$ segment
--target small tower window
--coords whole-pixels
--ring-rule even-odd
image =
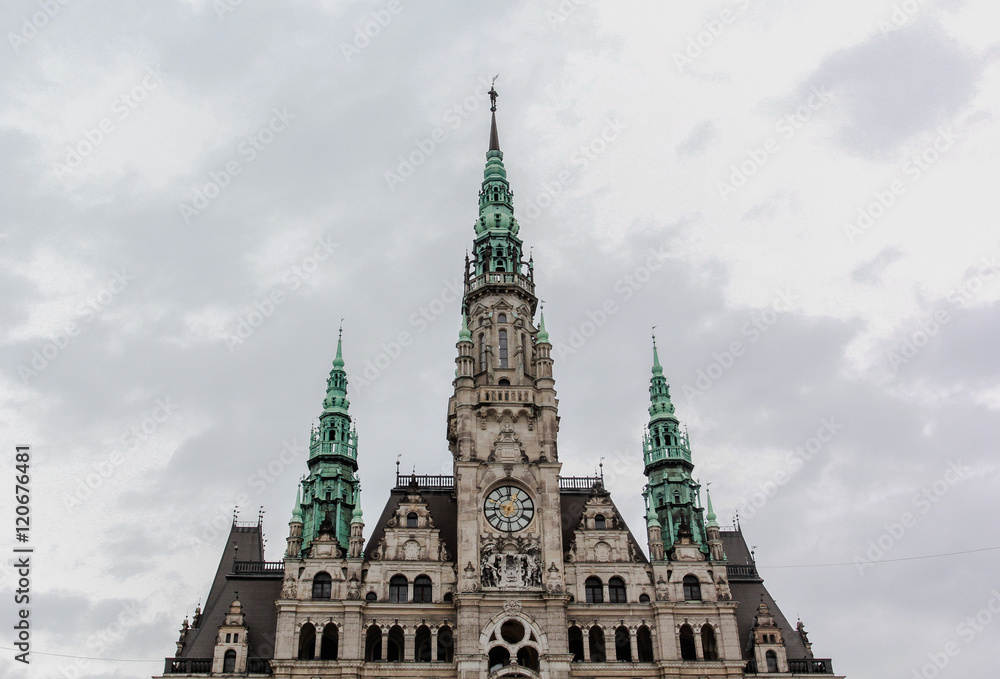
[[[777,654],[773,651],[770,650],[766,652],[765,659],[766,657],[767,671],[770,673],[777,673],[778,671]]]
[[[332,578],[327,572],[319,572],[315,577],[313,581],[312,592],[312,599],[330,600],[332,592]]]
[[[508,368],[508,355],[507,334],[506,330],[501,329],[499,332],[499,368]]]
[[[389,599],[390,603],[406,603],[408,598],[408,581],[406,577],[402,575],[395,575],[390,579],[389,592]]]
[[[406,528],[418,528],[418,516],[415,512],[411,512],[407,514],[406,521]]]
[[[497,321],[499,323],[505,323],[507,322],[507,318],[505,314],[501,312],[498,316]]]
[[[603,584],[599,577],[589,577],[585,582],[586,603],[603,603]]]
[[[609,591],[609,597],[610,603],[627,603],[626,587],[624,581],[618,577],[613,577],[608,581]]]
[[[432,581],[427,575],[420,575],[414,580],[413,591],[413,602],[418,603],[430,603],[432,600]]]
[[[596,515],[594,519],[595,529],[600,530],[606,530],[606,520],[604,515],[600,515]]]
[[[480,332],[479,339],[479,370],[481,371],[485,370],[485,366],[486,358],[485,360],[486,349],[485,334]]]
[[[699,601],[702,599],[701,592],[700,583],[697,577],[693,575],[688,575],[683,578],[683,587],[684,599],[687,601]]]

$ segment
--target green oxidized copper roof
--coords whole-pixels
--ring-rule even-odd
[[[467,315],[463,311],[462,318],[462,326],[459,335],[459,341],[471,341],[472,335],[468,325]]]
[[[519,227],[513,213],[512,194],[503,163],[503,154],[499,147],[495,108],[492,114],[490,141],[490,148],[486,155],[487,160],[484,170],[484,178],[480,195],[480,215],[475,226],[476,234],[481,235],[487,232],[515,235],[519,232]]]
[[[537,343],[549,343],[549,335],[545,329],[544,312],[541,312],[540,317],[540,323],[537,338]]]
[[[707,521],[707,525],[711,527],[719,527],[716,521],[717,517],[713,509],[710,493],[709,489],[706,486],[707,510],[706,517]]]
[[[302,519],[301,496],[301,486],[298,486],[296,493],[296,498],[292,516],[292,521],[297,521],[301,523]]]

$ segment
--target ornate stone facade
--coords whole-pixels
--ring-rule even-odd
[[[466,259],[462,327],[457,345],[456,374],[447,413],[447,445],[454,459],[451,476],[400,475],[366,544],[359,499],[357,434],[348,411],[346,375],[339,341],[319,431],[313,437],[309,469],[296,500],[282,563],[264,563],[259,528],[235,525],[230,542],[252,558],[241,562],[229,545],[210,595],[211,610],[183,629],[176,657],[167,660],[165,676],[263,674],[278,677],[449,677],[467,679],[489,677],[742,677],[748,674],[833,675],[831,661],[814,658],[803,626],[791,628],[764,588],[739,529],[720,530],[710,502],[703,508],[686,433],[681,432],[654,347],[649,430],[640,449],[649,483],[643,492],[647,502],[646,554],[617,509],[601,478],[564,478],[557,443],[559,418],[549,338],[535,293],[533,261],[525,261],[496,127],[495,106],[471,261]]]

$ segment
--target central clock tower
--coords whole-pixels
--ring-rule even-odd
[[[558,638],[566,628],[564,574],[557,435],[559,421],[552,369],[551,347],[541,314],[536,327],[537,304],[532,260],[525,261],[496,126],[495,90],[490,92],[493,100],[490,143],[479,202],[472,259],[466,258],[462,326],[459,338],[456,376],[448,413],[448,444],[454,459],[454,478],[459,522],[456,560],[458,583],[455,599],[460,625],[466,620],[472,628],[484,625],[513,601],[520,604],[524,616],[546,622],[543,627]],[[456,658],[461,668],[463,652],[470,655],[469,676],[473,676],[473,656],[482,653],[479,640],[467,635],[459,641]],[[566,648],[565,639],[548,638],[551,648]]]

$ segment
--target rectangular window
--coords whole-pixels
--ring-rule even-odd
[[[508,355],[507,334],[507,330],[499,330],[499,368],[508,368]]]
[[[231,633],[227,633],[226,636],[226,640],[225,638],[226,643],[231,643]]]

